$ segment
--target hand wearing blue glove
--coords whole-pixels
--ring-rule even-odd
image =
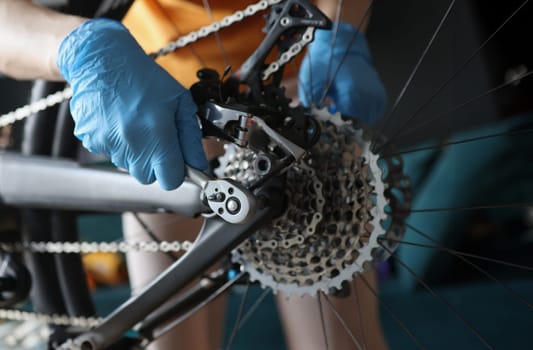
[[[332,81],[326,97],[332,102],[331,108],[348,116],[371,123],[376,122],[384,113],[386,105],[386,93],[383,85],[371,62],[371,57],[364,33],[357,33],[357,29],[348,23],[339,22],[335,45],[332,51],[333,35],[333,30],[316,30],[314,41],[310,44],[307,55],[301,65],[299,75],[299,97],[303,104],[307,106],[313,104],[320,107],[326,86]],[[328,72],[328,65],[330,65],[329,76],[325,77]],[[354,42],[352,37],[358,34]]]
[[[89,151],[108,156],[116,166],[124,168],[141,183],[148,184],[157,180],[162,188],[168,190],[178,187],[183,181],[186,163],[197,169],[205,169],[207,165],[201,142],[201,132],[195,116],[196,107],[190,93],[150,58],[144,52],[124,26],[114,20],[96,19],[85,22],[66,37],[60,47],[58,57],[58,69],[72,87],[73,95],[70,105],[75,124],[75,134]]]

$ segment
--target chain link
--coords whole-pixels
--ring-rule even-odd
[[[67,254],[109,253],[151,252],[174,252],[187,251],[192,247],[193,243],[189,241],[163,241],[159,242],[151,241],[93,242],[28,242],[6,243],[0,243],[0,251],[8,253],[20,253],[26,251],[34,253]]]
[[[103,319],[96,317],[69,317],[71,316],[53,314],[53,315],[32,312],[13,309],[0,309],[0,319],[23,322],[26,321],[34,321],[61,326],[70,326],[84,328],[91,328],[100,324]]]
[[[308,27],[302,36],[302,39],[295,43],[287,50],[282,54],[278,60],[271,62],[267,68],[263,71],[261,76],[262,80],[266,80],[273,74],[278,71],[281,67],[287,63],[301,52],[305,46],[313,40],[314,34],[314,27]]]
[[[0,127],[4,127],[12,124],[18,121],[26,118],[33,114],[44,110],[48,108],[56,105],[64,101],[69,99],[72,95],[72,91],[70,87],[68,87],[63,90],[54,93],[36,101],[6,114],[0,116]]]
[[[8,253],[20,253],[26,251],[34,253],[67,254],[83,254],[103,252],[103,253],[160,252],[178,252],[190,250],[193,245],[191,241],[163,241],[159,242],[151,241],[136,241],[128,242],[125,241],[121,242],[32,242],[0,243],[0,251]],[[15,321],[35,321],[62,326],[68,326],[86,328],[91,328],[97,325],[101,322],[102,318],[86,317],[72,317],[65,315],[50,315],[12,309],[0,309],[0,319]]]

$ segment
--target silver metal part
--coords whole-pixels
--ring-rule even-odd
[[[192,247],[193,243],[189,241],[162,241],[158,242],[152,241],[133,241],[111,242],[54,242],[50,241],[46,242],[42,241],[38,242],[33,241],[31,242],[5,243],[0,243],[0,250],[4,252],[13,253],[21,253],[25,252],[57,254],[77,254],[100,253],[109,253],[152,252],[178,252],[187,251]]]
[[[293,156],[296,161],[302,158],[306,151],[302,148],[292,142],[281,135],[271,128],[261,118],[253,116],[252,119],[271,139],[273,141],[285,151]]]
[[[315,295],[319,290],[328,293],[333,289],[340,289],[343,282],[352,280],[355,275],[369,269],[374,261],[374,256],[381,248],[378,238],[386,234],[384,223],[387,218],[385,211],[388,201],[385,195],[386,185],[383,181],[382,169],[378,165],[378,156],[370,151],[370,142],[366,139],[364,131],[353,127],[351,122],[343,121],[339,114],[332,115],[325,111],[314,110],[313,114],[322,126],[322,139],[285,174],[287,196],[289,201],[286,213],[271,224],[257,231],[250,240],[243,242],[233,253],[233,261],[242,265],[243,270],[249,273],[252,280],[259,281],[262,286],[291,295]],[[220,162],[225,168],[224,175],[246,183],[252,182],[260,175],[254,172],[254,168],[246,165],[257,160],[259,156],[248,150],[233,148],[232,153]]]
[[[249,120],[251,116],[249,115],[241,115],[239,118],[239,125],[237,138],[236,142],[239,146],[244,147],[248,144],[248,138],[247,140],[248,132],[247,125]]]
[[[306,151],[281,135],[271,128],[264,120],[257,116],[253,116],[237,110],[221,106],[214,103],[206,103],[207,113],[206,119],[222,130],[226,128],[229,123],[238,123],[240,131],[242,131],[236,141],[240,146],[244,146],[247,142],[245,136],[248,131],[248,123],[251,118],[252,124],[263,130],[270,138],[274,142],[289,154],[293,156],[295,160],[299,160],[304,155]]]
[[[255,198],[246,188],[239,184],[230,180],[220,179],[215,179],[210,177],[206,174],[196,169],[186,166],[187,174],[188,178],[202,189],[201,199],[207,201],[208,205],[213,212],[229,223],[237,224],[242,223],[249,219],[255,212],[256,207],[255,202]]]
[[[203,172],[186,165],[186,174],[190,181],[197,185],[202,189],[204,189],[209,181],[213,180],[213,179]]]
[[[272,62],[269,65],[263,72],[261,77],[264,81],[268,79],[284,65],[289,62],[303,50],[303,48],[313,40],[315,28],[313,27],[308,27],[302,36],[301,40],[293,44],[289,49],[282,53],[279,59]],[[286,26],[290,24],[290,19],[289,22],[286,22]]]
[[[90,328],[99,324],[102,320],[101,318],[83,317],[71,317],[64,315],[51,315],[31,312],[11,309],[0,309],[0,319],[3,319],[15,321],[39,321],[48,324],[53,324],[61,326],[71,326],[83,328]]]
[[[64,101],[69,99],[72,95],[72,91],[70,87],[49,95],[30,104],[26,105],[6,114],[0,116],[0,127],[2,127],[13,124],[17,121],[25,119],[31,115],[44,110],[48,108],[58,104]]]
[[[201,195],[201,187],[187,180],[177,189],[172,191],[162,190],[158,184],[142,185],[127,173],[112,169],[99,169],[83,167],[73,161],[52,159],[45,157],[31,156],[23,156],[19,154],[0,153],[0,198],[4,203],[21,207],[71,209],[76,210],[115,211],[157,212],[168,211],[176,212],[186,216],[193,217],[210,209],[200,201]]]
[[[256,200],[254,196],[239,183],[227,180],[213,180],[208,182],[204,190],[205,195],[208,200],[208,203],[213,212],[229,223],[239,224],[245,222],[255,213],[256,207]]]
[[[256,158],[253,163],[255,172],[259,175],[262,176],[269,174],[272,169],[272,160],[267,156],[263,154],[258,154]]]
[[[240,123],[241,117],[247,113],[229,108],[224,107],[214,103],[209,102],[205,104],[207,109],[207,113],[206,118],[208,120],[220,129],[224,131],[229,122]]]

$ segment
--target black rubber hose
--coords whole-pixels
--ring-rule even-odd
[[[67,311],[70,316],[93,316],[95,313],[95,309],[83,266],[80,254],[56,254],[54,257],[56,262],[59,285]],[[51,156],[55,158],[63,158],[76,159],[78,153],[79,143],[77,139],[73,136],[74,124],[71,116],[68,102],[63,102],[58,113],[54,135]],[[74,242],[79,240],[77,220],[79,215],[73,211],[63,211],[53,210],[51,214],[52,237],[54,241],[65,242]]]
[[[26,253],[25,258],[32,277],[32,287],[30,295],[35,311],[50,314],[56,313],[63,314],[67,312],[62,297],[56,272],[56,264],[53,256],[49,254],[40,254]],[[27,155],[50,155],[54,129],[58,108],[53,106],[26,119],[24,127],[20,153]],[[22,219],[21,226],[23,237],[30,241],[52,241],[50,214],[48,210],[24,209],[21,214]],[[52,93],[64,88],[64,84],[41,81],[36,81],[31,92],[31,101],[37,100]]]

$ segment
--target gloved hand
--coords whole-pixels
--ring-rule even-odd
[[[378,74],[373,67],[366,39],[363,33],[358,33],[356,38],[352,45],[348,47],[357,29],[348,23],[340,22],[334,47],[332,51],[333,30],[316,30],[314,41],[310,44],[307,55],[302,63],[299,73],[299,98],[304,105],[309,106],[313,103],[321,108],[320,102],[329,81],[333,80],[326,96],[332,101],[331,108],[343,114],[369,123],[376,122],[384,113],[386,105],[386,92]],[[326,78],[328,63],[331,57],[329,76]],[[347,47],[349,51],[345,57]],[[336,71],[341,63],[338,73]]]
[[[157,180],[162,188],[168,190],[176,188],[184,181],[184,163],[201,170],[208,167],[201,143],[201,132],[195,117],[196,107],[190,93],[150,58],[144,52],[124,26],[114,20],[96,19],[83,23],[64,39],[58,52],[58,66],[61,73],[72,87],[73,95],[70,105],[75,124],[75,134],[89,151],[109,156],[116,166],[124,168],[141,183],[148,184]]]

